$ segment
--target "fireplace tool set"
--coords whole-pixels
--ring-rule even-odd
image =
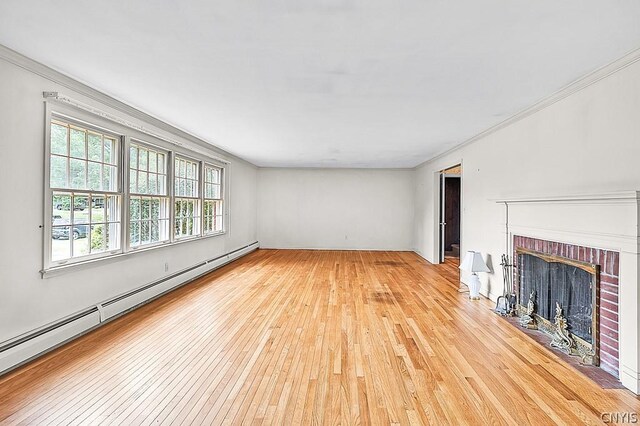
[[[510,263],[509,255],[503,254],[501,257],[501,264],[503,272],[503,278],[504,284],[503,291],[503,295],[498,297],[494,312],[502,316],[515,316],[515,312],[517,300],[516,295],[513,291],[512,278],[512,270],[513,264]]]

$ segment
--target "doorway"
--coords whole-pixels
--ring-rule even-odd
[[[452,167],[445,169],[440,172],[440,219],[439,223],[440,229],[440,254],[439,259],[442,264],[446,258],[460,259],[461,218],[461,183],[462,165],[457,165]]]

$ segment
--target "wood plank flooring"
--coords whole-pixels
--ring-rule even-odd
[[[376,424],[502,424],[507,425],[602,424],[601,412],[640,412],[640,399],[624,389],[604,390],[492,312],[488,300],[472,301],[458,291],[458,273],[455,263],[433,266],[410,252],[259,250],[111,323],[1,378],[0,383],[0,424],[176,424]]]

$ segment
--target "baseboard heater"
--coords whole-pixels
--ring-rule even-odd
[[[194,265],[137,288],[116,296],[91,307],[7,341],[0,343],[0,376],[98,327],[198,278],[255,250],[259,247],[258,241],[214,258],[200,262]]]

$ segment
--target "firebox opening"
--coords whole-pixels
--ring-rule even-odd
[[[598,302],[599,266],[557,256],[544,254],[519,247],[516,251],[518,266],[518,312],[524,319],[521,325],[545,332],[554,338],[552,345],[572,355],[580,356],[583,363],[590,365],[599,365],[599,327]]]

